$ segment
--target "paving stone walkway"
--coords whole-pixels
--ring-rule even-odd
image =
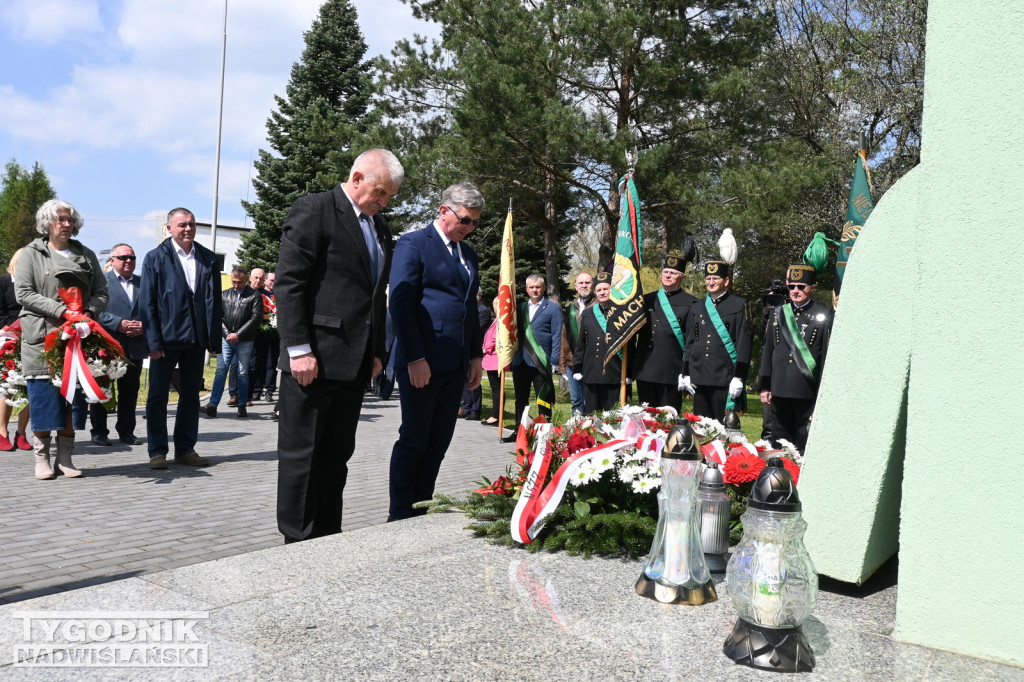
[[[249,552],[283,543],[276,527],[277,422],[270,419],[271,404],[257,403],[244,421],[227,409],[216,419],[201,418],[198,452],[212,460],[211,466],[199,469],[171,464],[167,471],[149,470],[141,408],[138,433],[144,445],[101,447],[90,444],[88,431],[79,432],[74,463],[86,473],[82,479],[41,481],[34,479],[32,451],[0,452],[0,603],[7,603]],[[384,523],[387,517],[389,458],[401,422],[398,399],[384,401],[366,395],[344,499],[343,530],[349,530]],[[464,494],[484,475],[494,479],[510,461],[510,446],[498,443],[496,428],[461,420],[437,481],[437,491]]]

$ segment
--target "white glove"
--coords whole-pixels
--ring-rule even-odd
[[[633,379],[627,377],[626,380],[626,384],[627,386],[632,384],[633,383]]]
[[[695,395],[695,386],[692,384],[689,376],[684,376],[680,375],[679,385],[681,390],[685,390],[687,392],[691,395]]]
[[[551,373],[554,374],[559,374],[559,369],[557,365],[552,365],[551,368]]]
[[[744,384],[739,378],[735,377],[731,379],[729,386],[729,396],[734,399],[740,396],[743,392]]]
[[[573,377],[576,381],[581,381],[582,379],[582,373],[575,373],[574,372]]]

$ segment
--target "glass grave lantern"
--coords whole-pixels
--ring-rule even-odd
[[[690,422],[681,422],[674,426],[666,441],[660,461],[662,483],[658,494],[659,518],[651,549],[635,587],[637,594],[665,603],[681,603],[696,605],[717,601],[717,595],[704,556],[699,525],[699,499],[697,489],[702,466],[701,457]]]
[[[730,410],[725,413],[723,423],[725,440],[728,441],[732,437],[742,436],[744,433],[742,429],[741,421],[738,413],[734,410]]]
[[[726,584],[730,597],[740,616],[723,647],[724,654],[737,663],[761,669],[783,672],[804,672],[812,670],[815,664],[813,652],[800,627],[816,605],[818,577],[810,557],[802,543],[807,524],[801,517],[801,504],[791,476],[779,458],[771,458],[755,482],[748,500],[747,510],[742,517],[744,533],[727,566]]]
[[[699,484],[701,541],[708,568],[714,573],[721,573],[726,570],[730,531],[732,502],[725,491],[725,486],[721,470],[715,462],[708,462],[705,467]]]

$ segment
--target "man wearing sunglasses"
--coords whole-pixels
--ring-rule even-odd
[[[448,187],[442,194],[436,219],[426,227],[403,235],[396,243],[390,277],[389,307],[395,333],[394,366],[399,387],[402,419],[398,440],[394,445],[390,462],[390,522],[426,513],[424,509],[412,509],[414,503],[432,498],[438,471],[454,433],[463,386],[472,391],[479,386],[482,372],[482,336],[476,311],[476,293],[479,288],[479,271],[476,251],[462,240],[477,226],[485,203],[480,191],[468,181]]]
[[[143,360],[149,352],[144,335],[139,299],[141,278],[134,274],[137,263],[136,255],[131,245],[120,243],[111,248],[111,269],[105,273],[109,298],[108,305],[98,318],[98,322],[120,343],[129,361],[126,373],[121,378],[116,380],[117,416],[115,427],[120,442],[130,445],[137,445],[142,442],[135,436],[137,401]],[[112,445],[108,436],[107,411],[102,403],[92,403],[90,407],[91,437],[94,444],[102,446]]]
[[[816,288],[816,269],[809,265],[798,264],[790,266],[787,272],[787,285],[790,302],[772,309],[764,342],[760,367],[761,402],[773,406],[774,418],[771,430],[773,441],[784,439],[794,444],[802,454],[805,448],[823,365],[827,351],[833,319],[833,310],[811,298]]]

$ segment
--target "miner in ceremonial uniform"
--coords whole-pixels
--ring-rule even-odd
[[[622,363],[620,354],[614,355],[605,366],[604,359],[607,349],[607,315],[611,306],[610,298],[612,274],[608,272],[599,272],[595,278],[594,292],[597,303],[583,310],[578,336],[573,355],[576,369],[575,379],[582,383],[586,413],[591,413],[597,410],[609,410],[614,408],[619,397]]]
[[[772,440],[784,439],[793,443],[802,454],[805,448],[822,369],[828,347],[833,319],[833,310],[811,298],[816,288],[816,268],[810,265],[799,264],[788,267],[787,278],[790,302],[771,309],[763,349],[759,373],[762,403],[773,406]]]
[[[681,256],[669,255],[664,258],[661,274],[662,289],[644,296],[644,306],[648,321],[635,336],[636,343],[633,367],[640,401],[653,407],[670,406],[679,411],[682,405],[682,392],[677,378],[682,374],[685,344],[691,307],[696,302],[696,298],[680,289],[685,270],[686,262]]]
[[[592,289],[593,277],[589,272],[583,271],[578,274],[575,280],[575,286],[577,293],[577,297],[569,303],[563,312],[562,348],[561,357],[567,378],[573,413],[583,413],[585,409],[582,384],[575,378],[575,374],[582,372],[582,361],[576,362],[573,353],[579,333],[583,311],[595,302]]]
[[[731,281],[729,264],[723,260],[710,260],[705,263],[704,269],[707,297],[692,304],[690,315],[691,319],[680,386],[694,396],[694,413],[722,421],[733,400],[741,397],[749,369],[752,340],[752,328],[748,306],[746,300],[729,292]]]

